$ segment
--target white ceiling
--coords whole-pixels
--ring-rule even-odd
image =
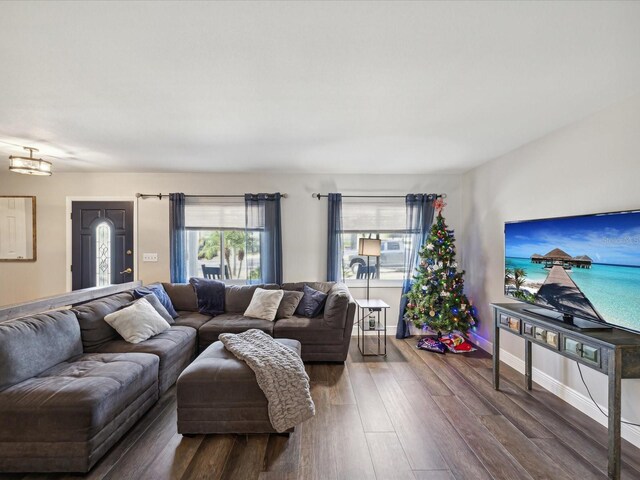
[[[9,144],[38,146],[57,171],[242,171],[351,173],[458,173],[640,92],[640,2],[452,2],[362,2],[156,3],[34,2],[0,3],[0,142],[1,158],[21,151]]]

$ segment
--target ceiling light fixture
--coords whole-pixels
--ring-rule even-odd
[[[24,174],[35,175],[48,176],[52,175],[52,166],[51,162],[36,158],[33,158],[33,151],[38,152],[38,149],[30,147],[22,147],[30,153],[29,157],[15,156],[9,156],[10,163],[9,164],[9,170],[13,172]]]

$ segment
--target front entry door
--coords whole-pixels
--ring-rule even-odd
[[[72,286],[73,290],[98,286],[103,286],[128,282],[133,280],[133,202],[121,201],[73,201],[72,206]]]

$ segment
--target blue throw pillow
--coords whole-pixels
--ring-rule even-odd
[[[153,293],[158,299],[162,305],[167,311],[171,317],[175,319],[179,316],[174,307],[172,303],[170,298],[161,284],[152,284],[144,287],[140,287],[133,290],[133,294],[136,299],[141,298],[146,295]]]
[[[197,298],[199,313],[214,316],[224,313],[225,299],[225,286],[224,282],[217,280],[192,277],[189,282],[195,290]]]
[[[322,311],[328,295],[320,291],[314,289],[304,284],[303,292],[303,296],[294,314],[312,318],[318,316]]]

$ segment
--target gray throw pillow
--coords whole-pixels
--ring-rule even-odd
[[[137,288],[133,290],[133,294],[136,299],[141,298],[149,293],[153,293],[158,299],[162,305],[171,316],[174,319],[179,316],[175,310],[170,298],[161,283],[154,283],[146,286]]]
[[[311,318],[318,316],[322,311],[328,295],[312,288],[305,284],[303,290],[304,294],[296,310],[295,314]]]
[[[162,304],[159,298],[153,293],[150,293],[139,298],[145,298],[158,313],[171,325],[175,323],[174,319],[168,311]],[[138,300],[134,300],[134,301],[124,306],[123,308],[127,307],[136,302]]]
[[[276,319],[288,318],[293,316],[300,302],[303,297],[303,292],[295,291],[284,291],[284,295],[278,308],[276,315]]]

